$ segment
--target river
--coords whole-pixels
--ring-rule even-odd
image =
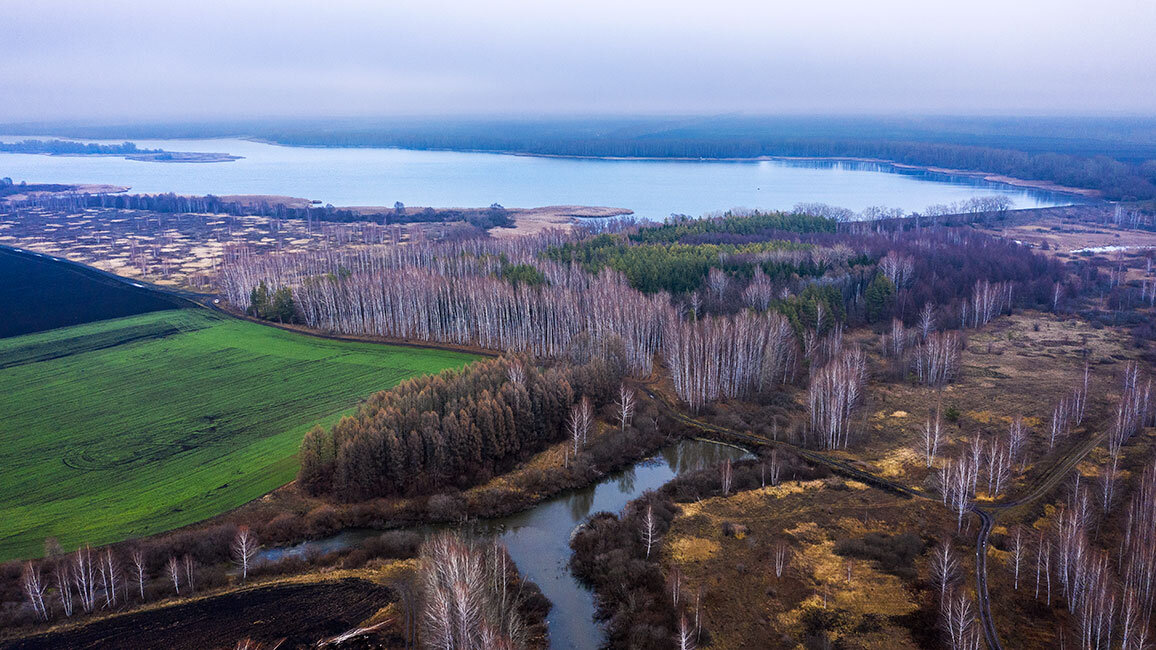
[[[316,148],[280,146],[240,139],[136,140],[139,147],[188,152],[219,152],[244,156],[240,161],[215,163],[165,163],[133,161],[113,156],[59,156],[0,153],[0,175],[33,183],[93,183],[131,186],[132,192],[198,194],[258,194],[296,196],[344,206],[366,205],[391,206],[398,201],[411,206],[476,207],[499,203],[507,207],[534,207],[550,205],[597,205],[631,209],[639,216],[661,221],[674,212],[694,216],[735,207],[787,210],[799,202],[821,202],[858,211],[870,206],[885,206],[910,212],[977,196],[1006,195],[1016,208],[1046,207],[1078,202],[1078,197],[990,182],[973,177],[895,168],[886,164],[853,162],[764,160],[752,161],[615,160],[535,157],[484,153],[370,148]],[[0,136],[2,142],[51,136]]]
[[[583,650],[598,648],[602,639],[602,630],[593,617],[595,609],[593,593],[580,584],[570,573],[568,566],[570,556],[569,541],[571,532],[592,513],[606,511],[618,513],[627,503],[649,490],[656,489],[681,473],[720,464],[726,459],[737,460],[747,454],[738,448],[705,441],[688,440],[665,448],[653,457],[639,462],[627,469],[609,474],[592,486],[553,497],[528,510],[508,517],[470,522],[469,532],[483,536],[497,535],[507,547],[512,558],[522,573],[534,581],[554,605],[548,616],[551,649]],[[306,542],[290,547],[263,550],[258,561],[275,561],[283,557],[311,552],[328,553],[381,533],[369,530],[348,530],[328,538]]]

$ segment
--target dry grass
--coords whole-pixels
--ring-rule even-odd
[[[856,482],[834,478],[784,484],[683,505],[663,543],[662,558],[668,576],[677,567],[686,597],[692,599],[701,587],[704,622],[718,648],[798,647],[806,635],[805,621],[825,609],[839,616],[838,633],[847,647],[876,648],[916,648],[921,644],[910,628],[918,619],[922,594],[912,585],[864,560],[851,558],[851,580],[847,581],[847,559],[834,553],[836,541],[874,531],[889,533],[901,530],[926,531],[930,539],[946,524],[943,510],[935,503],[903,499]],[[774,575],[774,547],[779,539],[789,541],[792,556],[781,579]],[[751,529],[745,538],[726,537],[721,530],[725,522],[740,523]]]
[[[944,421],[946,443],[941,443],[937,467],[945,457],[956,457],[975,435],[1003,435],[1013,417],[1021,414],[1030,430],[1029,456],[1039,468],[1030,463],[1018,483],[1030,482],[1042,467],[1073,445],[1102,430],[1110,417],[1110,406],[1118,394],[1123,362],[1135,358],[1135,352],[1127,348],[1127,334],[1111,328],[1095,329],[1084,321],[1035,312],[1025,312],[997,319],[980,331],[969,331],[967,346],[961,357],[961,374],[942,391],[905,382],[872,382],[864,415],[864,442],[846,453],[882,475],[916,486],[930,486],[933,479],[923,456],[920,429],[939,403],[945,412],[953,408],[960,414],[957,422]],[[1080,383],[1086,358],[1092,370],[1087,421],[1049,455],[1047,438],[1054,406]],[[881,369],[887,363],[875,354],[872,362]]]
[[[514,228],[495,228],[490,231],[491,236],[498,238],[507,238],[530,234],[535,234],[552,229],[569,230],[582,219],[612,217],[632,214],[631,210],[604,207],[568,206],[549,206],[536,208],[510,210],[515,223]]]
[[[1042,213],[1028,223],[1014,221],[1009,224],[986,224],[980,228],[995,235],[1027,244],[1047,255],[1066,261],[1099,257],[1102,261],[1119,263],[1130,268],[1127,275],[1127,280],[1138,280],[1146,267],[1145,258],[1151,257],[1156,249],[1156,233],[1095,223],[1078,217],[1080,212],[1070,209]],[[1109,247],[1126,247],[1125,251],[1099,250]]]

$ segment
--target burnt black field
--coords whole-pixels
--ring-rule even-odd
[[[188,302],[142,287],[137,287],[96,270],[9,248],[0,248],[0,310],[0,338],[20,335],[90,322],[188,306]]]
[[[0,643],[3,650],[102,649],[166,648],[175,650],[217,648],[233,648],[240,639],[247,638],[286,650],[293,648],[313,648],[318,640],[345,632],[397,598],[389,588],[358,579],[345,579],[333,582],[276,585],[239,591],[162,608],[113,617],[76,628]]]

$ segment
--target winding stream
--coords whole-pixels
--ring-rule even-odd
[[[682,473],[716,465],[728,458],[736,460],[747,455],[742,449],[706,441],[687,440],[665,448],[652,457],[639,462],[627,469],[609,474],[596,484],[549,499],[530,509],[508,517],[469,523],[471,532],[482,536],[497,535],[506,546],[521,572],[535,582],[554,605],[548,617],[551,649],[590,649],[599,647],[603,632],[594,618],[594,595],[571,575],[568,566],[570,551],[568,544],[571,532],[591,514],[602,511],[618,512],[629,502],[648,490],[655,489]],[[333,552],[382,532],[369,530],[348,530],[331,537],[302,543],[291,547],[267,549],[261,552],[259,560],[270,561],[311,552]]]

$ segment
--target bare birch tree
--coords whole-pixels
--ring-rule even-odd
[[[953,380],[958,371],[961,343],[958,332],[933,332],[920,344],[914,348],[913,363],[919,383],[934,387],[941,387]]]
[[[890,251],[886,256],[879,260],[879,268],[897,289],[905,288],[910,283],[914,276],[914,260],[909,256],[900,254],[895,251]]]
[[[970,596],[960,589],[946,597],[946,608],[941,604],[944,626],[947,633],[951,648],[955,650],[965,650],[969,647],[972,637],[975,620],[974,608]]]
[[[257,554],[259,546],[256,536],[252,532],[247,526],[240,526],[231,545],[231,551],[234,562],[242,573],[242,581],[247,580],[247,572],[250,565]]]
[[[865,359],[860,349],[845,349],[837,358],[813,373],[808,391],[809,429],[811,444],[822,449],[846,448],[849,444],[851,418],[862,397],[866,371]]]
[[[57,596],[66,617],[72,617],[74,610],[74,601],[72,591],[72,583],[70,573],[69,564],[66,562],[57,562],[54,573],[54,579],[57,591]]]
[[[25,564],[21,579],[21,584],[26,597],[34,612],[43,620],[48,620],[48,614],[44,599],[47,587],[42,578],[39,568],[30,561]]]
[[[174,556],[171,555],[166,565],[166,571],[177,595],[180,595],[180,582],[181,566],[179,560]]]
[[[110,547],[105,552],[104,557],[99,559],[100,566],[99,570],[105,601],[105,607],[110,608],[117,603],[117,585],[121,575],[119,565],[112,554]]]
[[[926,464],[928,468],[932,467],[941,441],[941,405],[937,405],[935,412],[935,418],[933,422],[930,413],[921,431],[922,435]]]
[[[196,565],[194,560],[190,554],[184,554],[182,564],[184,569],[186,586],[188,592],[195,592],[195,571]]]
[[[624,432],[626,427],[630,424],[635,408],[635,394],[633,389],[629,388],[624,384],[620,386],[618,399],[615,405],[615,409],[618,415],[620,422],[620,429]]]
[[[1011,538],[1011,556],[1013,568],[1013,589],[1018,591],[1018,584],[1021,564],[1025,550],[1023,536],[1023,530],[1021,526],[1017,525],[1014,529],[1014,537]]]
[[[774,560],[774,569],[776,578],[781,578],[789,557],[789,548],[785,540],[780,539],[775,543]]]
[[[143,550],[139,548],[135,548],[130,555],[131,561],[138,585],[139,598],[143,602],[145,598],[144,587],[146,574],[146,570]]]
[[[579,402],[572,407],[567,426],[572,444],[574,457],[577,457],[581,447],[585,445],[591,427],[593,423],[593,412],[591,404],[587,397],[583,396]]]
[[[1010,421],[1008,433],[1007,442],[1007,449],[1009,457],[1009,461],[1013,464],[1018,461],[1021,465],[1021,471],[1026,465],[1026,457],[1025,448],[1028,438],[1028,431],[1025,425],[1023,415],[1018,415]]]
[[[504,548],[500,544],[472,545],[451,533],[435,535],[423,543],[419,558],[423,597],[422,616],[422,640],[425,647],[449,650],[482,650],[524,647],[526,640],[526,628],[517,610],[521,601],[520,591],[511,590],[509,584],[512,565]]]
[[[941,602],[947,598],[949,590],[959,576],[960,565],[953,547],[949,538],[945,536],[933,551],[929,565],[930,573],[933,583],[937,585]]]
[[[648,559],[652,549],[658,538],[657,527],[657,522],[654,515],[652,504],[648,504],[645,514],[642,519],[641,526],[642,539],[646,549],[645,556]]]
[[[677,640],[679,650],[693,650],[696,648],[695,637],[695,633],[693,629],[689,624],[685,615],[681,615],[680,618]]]
[[[90,613],[96,608],[96,572],[90,547],[86,545],[77,549],[73,558],[73,568],[71,572],[81,607],[85,613]]]
[[[761,266],[756,266],[752,280],[748,286],[744,290],[742,295],[744,303],[751,308],[761,312],[767,310],[774,298],[774,287],[763,271]]]
[[[917,327],[919,331],[921,340],[925,341],[928,337],[935,329],[934,305],[930,302],[926,302],[921,310]]]

